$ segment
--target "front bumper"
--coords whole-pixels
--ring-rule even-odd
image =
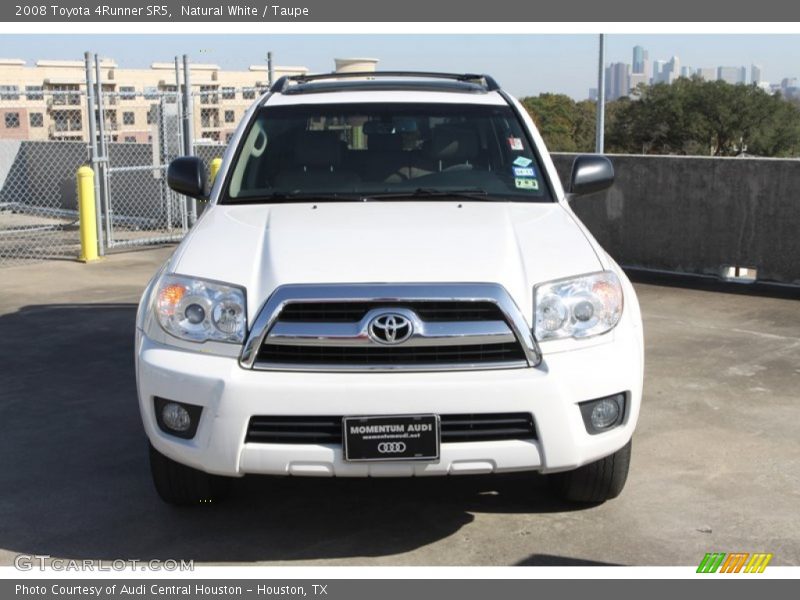
[[[247,473],[314,476],[418,476],[534,470],[548,472],[572,469],[613,453],[629,442],[637,421],[641,399],[643,370],[640,332],[621,324],[605,341],[570,350],[546,354],[540,367],[489,371],[410,373],[332,373],[256,371],[241,368],[236,359],[202,354],[159,344],[137,331],[137,378],[140,407],[146,432],[155,449],[176,461],[213,474],[240,476]],[[538,439],[442,443],[440,459],[434,462],[346,463],[340,445],[244,443],[251,415],[366,415],[430,413],[447,414],[527,412],[534,416]],[[179,439],[158,429],[152,401],[155,396],[204,407],[196,435],[190,440]],[[588,435],[577,403],[625,391],[629,395],[623,424],[605,433]]]

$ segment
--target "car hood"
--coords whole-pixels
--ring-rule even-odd
[[[263,205],[219,205],[208,208],[179,249],[172,266],[173,272],[241,285],[248,290],[248,317],[252,320],[262,304],[277,286],[292,283],[496,282],[504,286],[527,315],[531,312],[533,284],[602,269],[597,255],[572,216],[558,203],[426,202],[381,202]]]

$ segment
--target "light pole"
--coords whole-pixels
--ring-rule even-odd
[[[597,102],[596,113],[596,143],[595,152],[601,155],[604,151],[604,129],[605,107],[605,94],[604,57],[605,49],[604,38],[604,34],[600,33],[599,38],[598,69]]]

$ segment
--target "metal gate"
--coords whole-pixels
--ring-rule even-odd
[[[188,230],[190,224],[186,198],[172,191],[167,185],[166,172],[170,162],[182,154],[183,138],[181,123],[181,102],[177,91],[104,91],[98,97],[96,115],[103,114],[103,119],[97,119],[99,146],[98,174],[103,208],[102,213],[105,245],[108,249],[179,241]]]
[[[95,172],[95,213],[99,255],[106,250],[181,241],[204,206],[169,189],[166,178],[169,162],[184,154],[196,154],[204,159],[207,166],[222,154],[239,120],[265,86],[260,83],[250,88],[227,87],[214,80],[199,82],[194,91],[187,55],[180,62],[176,57],[174,70],[164,68],[164,78],[152,86],[129,85],[115,82],[113,69],[88,52],[84,56],[84,72],[54,81],[44,80],[41,85],[0,85],[0,266],[48,258],[78,258],[80,248],[76,185],[78,167],[89,164]]]

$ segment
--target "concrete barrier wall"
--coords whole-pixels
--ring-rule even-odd
[[[800,160],[739,158],[609,155],[615,167],[616,183],[609,191],[573,200],[574,210],[607,251],[622,265],[695,274],[718,275],[723,266],[757,267],[758,279],[800,285]],[[568,183],[574,154],[554,154],[553,158],[565,188]]]

